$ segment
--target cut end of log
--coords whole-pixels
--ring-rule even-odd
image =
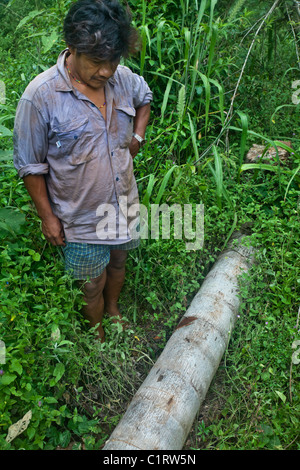
[[[255,163],[260,161],[263,163],[278,164],[277,159],[276,149],[274,147],[270,147],[263,156],[266,146],[262,145],[254,144],[248,152],[246,156],[246,161],[249,163]],[[277,146],[278,150],[278,154],[279,162],[287,163],[289,159],[289,152],[283,148]],[[291,148],[291,141],[281,141],[282,143]]]

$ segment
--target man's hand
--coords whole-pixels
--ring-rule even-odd
[[[65,237],[62,225],[59,219],[53,214],[41,219],[42,220],[42,231],[44,235],[48,242],[55,246],[65,246]]]
[[[24,183],[26,188],[34,203],[42,223],[42,231],[47,241],[56,246],[65,246],[65,237],[61,221],[56,217],[52,211],[48,197],[44,176],[42,175],[28,175],[24,177]]]
[[[136,114],[134,124],[134,132],[143,138],[145,137],[146,129],[149,120],[150,114],[150,103],[147,103],[147,104],[141,107],[136,109]],[[132,140],[129,146],[129,149],[131,154],[134,159],[140,149],[140,144],[138,140],[134,137],[132,137]]]
[[[130,142],[129,149],[131,154],[134,159],[140,149],[140,144],[138,140],[134,137],[132,137],[131,144]]]

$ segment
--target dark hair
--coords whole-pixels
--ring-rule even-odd
[[[80,0],[73,4],[65,18],[63,27],[64,39],[67,45],[76,49],[78,54],[84,54],[94,59],[103,60],[114,61],[133,54],[138,50],[139,42],[139,37],[138,33],[131,25],[131,16],[128,4],[126,10],[117,0]]]

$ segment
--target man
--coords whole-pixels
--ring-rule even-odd
[[[136,215],[129,215],[129,208],[138,203],[137,185],[133,173],[133,160],[143,143],[150,114],[150,105],[152,94],[145,80],[126,67],[119,65],[121,57],[126,57],[136,49],[137,35],[131,25],[129,13],[115,0],[81,0],[72,5],[64,21],[64,38],[68,48],[59,55],[57,64],[39,75],[29,84],[21,98],[16,113],[14,135],[14,163],[34,203],[42,223],[42,231],[47,240],[55,246],[62,246],[65,254],[66,267],[82,285],[85,301],[84,314],[92,328],[98,324],[97,330],[100,340],[104,341],[102,319],[105,312],[116,321],[122,321],[118,300],[124,282],[127,251],[137,246],[139,241]]]

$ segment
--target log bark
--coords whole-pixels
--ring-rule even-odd
[[[243,245],[244,235],[236,233],[228,248],[218,259],[203,282],[201,287],[147,377],[134,396],[126,412],[102,450],[180,450],[183,446],[219,365],[229,340],[230,333],[234,326],[240,304],[238,284],[238,276],[249,269],[254,260],[254,249]]]
[[[267,163],[275,165],[278,165],[276,151],[274,147],[270,147],[266,152],[264,156],[262,157],[265,147],[264,145],[253,144],[253,145],[248,152],[246,156],[246,162],[254,163],[256,162]],[[290,156],[288,151],[278,145],[278,153],[279,163],[288,163]],[[291,148],[291,141],[283,141],[281,142]]]

